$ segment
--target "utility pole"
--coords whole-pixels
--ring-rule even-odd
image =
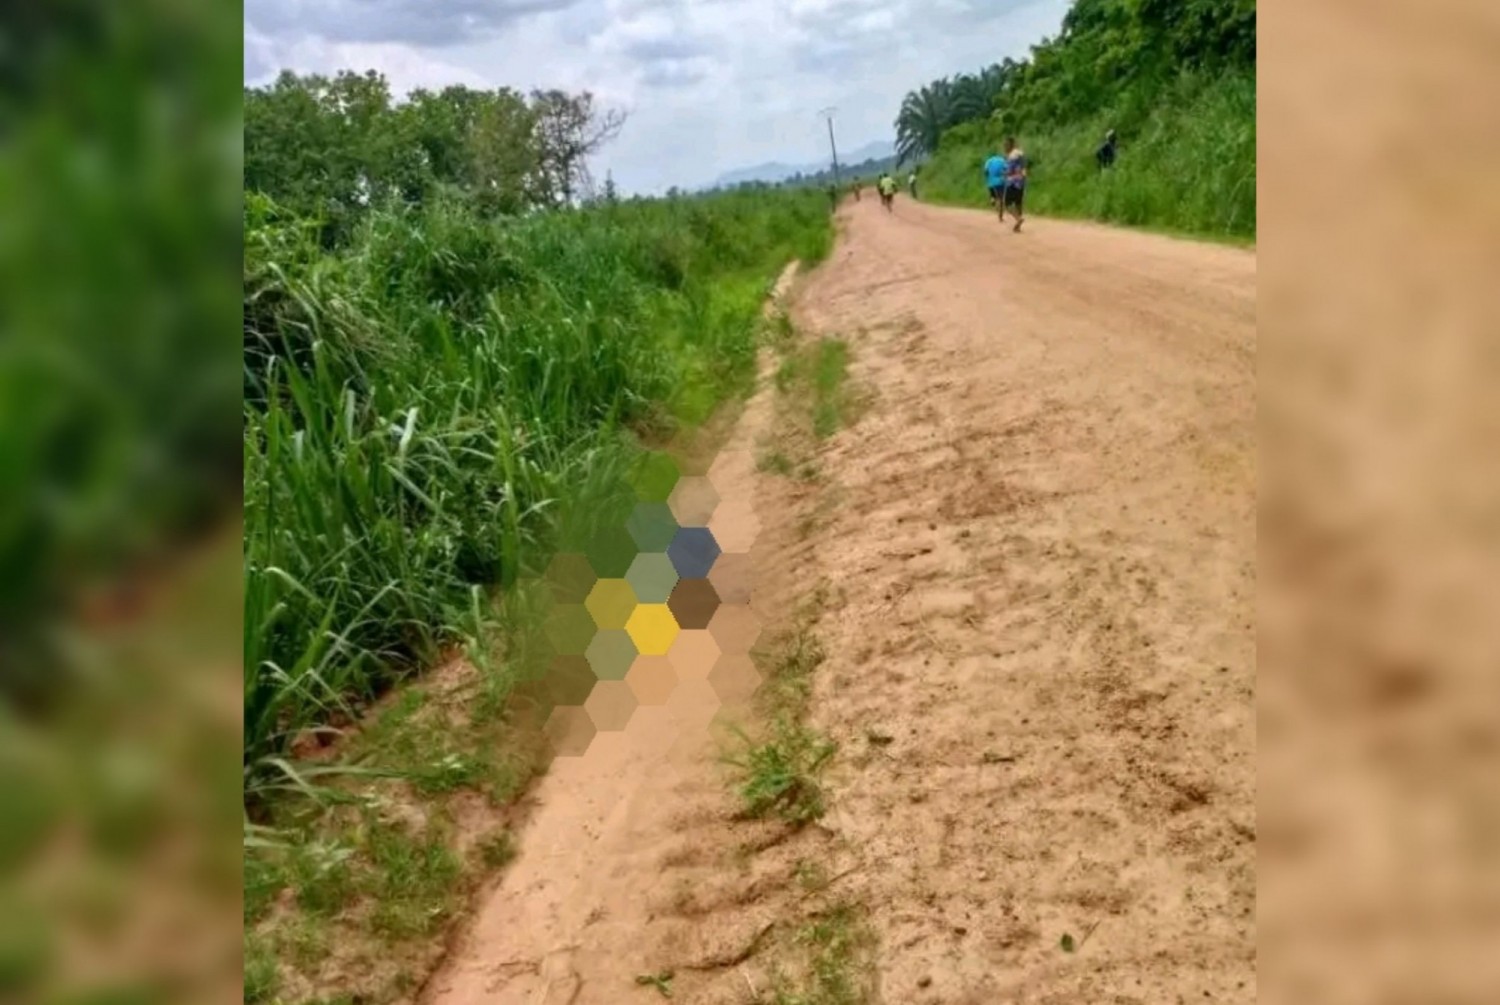
[[[821,110],[819,114],[823,115],[827,121],[832,159],[832,164],[835,186],[841,187],[841,181],[833,125],[833,115],[837,108],[830,107]]]

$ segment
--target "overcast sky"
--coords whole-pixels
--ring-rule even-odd
[[[798,164],[827,160],[827,133],[818,110],[833,105],[840,150],[893,139],[893,121],[904,93],[937,77],[1024,55],[1043,36],[1055,34],[1070,0],[245,0],[245,82],[266,83],[283,67],[306,73],[374,69],[384,73],[396,93],[457,83],[480,87],[591,89],[602,102],[629,113],[625,130],[593,164],[600,180],[608,169],[623,191],[647,193],[706,184],[724,172],[768,161]]]

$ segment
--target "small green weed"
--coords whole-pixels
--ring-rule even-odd
[[[766,649],[756,651],[755,656],[770,680],[770,686],[763,691],[770,703],[772,713],[800,716],[810,692],[812,672],[825,660],[824,648],[806,624],[793,630],[774,637]]]
[[[781,450],[772,450],[760,455],[757,459],[757,470],[784,476],[790,476],[794,469],[793,463]]]
[[[759,744],[747,739],[744,754],[730,761],[743,773],[739,789],[745,815],[754,818],[774,815],[794,825],[805,824],[821,817],[826,809],[823,793],[816,776],[837,750],[837,745],[805,726],[780,717],[773,726],[769,736]]]
[[[794,876],[800,886],[809,893],[816,892],[826,889],[830,881],[826,867],[818,863],[805,860],[800,860],[794,870]]]
[[[243,1000],[249,1005],[270,1001],[278,990],[280,983],[276,956],[269,946],[258,936],[247,936],[243,968]]]
[[[401,827],[382,823],[370,825],[365,838],[371,868],[365,877],[364,890],[378,904],[371,918],[371,928],[396,939],[430,934],[447,916],[451,909],[450,896],[461,876],[461,863],[450,848],[441,828],[430,826],[425,834],[414,834]]]
[[[327,957],[329,951],[327,930],[320,920],[309,917],[303,917],[290,924],[280,933],[278,941],[281,954],[289,958],[301,968],[310,969]]]
[[[825,439],[849,423],[852,416],[854,403],[847,390],[848,368],[848,346],[842,340],[824,338],[817,344],[813,374],[814,409],[813,414],[813,430],[818,439]]]
[[[508,864],[516,857],[517,851],[513,835],[506,829],[481,841],[479,848],[480,859],[487,868],[496,869]]]
[[[635,983],[640,986],[647,986],[655,988],[664,998],[672,999],[672,992],[671,983],[674,978],[674,971],[666,970],[655,974],[645,974],[635,977]]]
[[[805,955],[800,979],[794,982],[781,977],[767,1005],[864,1005],[872,1000],[872,993],[865,975],[870,971],[866,961],[873,939],[863,915],[858,908],[847,904],[838,906],[814,918],[796,933],[795,944]]]
[[[296,892],[297,903],[303,909],[315,915],[330,916],[342,909],[356,891],[350,861],[355,849],[336,841],[326,840],[314,840],[294,850],[289,861],[290,881]]]

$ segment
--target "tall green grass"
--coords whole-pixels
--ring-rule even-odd
[[[1165,90],[1142,87],[1122,94],[1110,110],[1017,139],[1032,161],[1026,208],[1046,215],[1087,218],[1222,239],[1253,239],[1256,231],[1256,165],[1255,78],[1253,73],[1236,72],[1214,77],[1184,74]],[[1001,148],[1002,130],[987,122],[959,126],[944,135],[940,150],[923,172],[924,198],[958,205],[989,206],[981,172],[984,159]],[[1121,148],[1116,166],[1099,172],[1093,155],[1108,128],[1119,129]]]
[[[640,444],[680,424],[693,425],[752,379],[758,311],[771,281],[787,259],[821,260],[833,239],[824,195],[814,192],[780,192],[610,205],[520,219],[484,220],[459,203],[372,213],[348,247],[332,255],[319,249],[314,225],[288,216],[263,197],[247,196],[245,241],[244,714],[247,780],[261,775],[297,732],[349,715],[403,671],[433,657],[471,617],[472,587],[504,586],[543,563],[551,550],[611,522],[620,527],[633,499],[622,488],[644,455]]]

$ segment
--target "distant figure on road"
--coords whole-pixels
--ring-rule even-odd
[[[836,212],[839,196],[838,189],[835,183],[829,182],[827,190],[830,200],[831,210]]]
[[[908,176],[908,186],[910,194],[913,200],[917,200],[917,175],[915,169]]]
[[[897,182],[887,171],[881,175],[878,186],[883,204],[887,210],[891,211],[894,197],[897,187]]]
[[[986,187],[989,194],[991,205],[996,208],[1002,223],[1003,221],[1003,197],[1008,165],[1006,157],[999,154],[992,154],[985,162],[983,166]]]
[[[1096,160],[1100,171],[1113,166],[1116,160],[1117,148],[1117,141],[1115,129],[1109,129],[1106,134],[1104,142],[1096,152]]]
[[[1024,221],[1023,212],[1023,203],[1028,174],[1028,160],[1025,154],[1017,145],[1014,137],[1008,137],[1005,143],[1006,180],[1001,211],[1002,223],[1005,208],[1010,208],[1016,220],[1012,231],[1019,232]]]
[[[862,183],[857,180],[851,185],[857,202],[861,200]]]

